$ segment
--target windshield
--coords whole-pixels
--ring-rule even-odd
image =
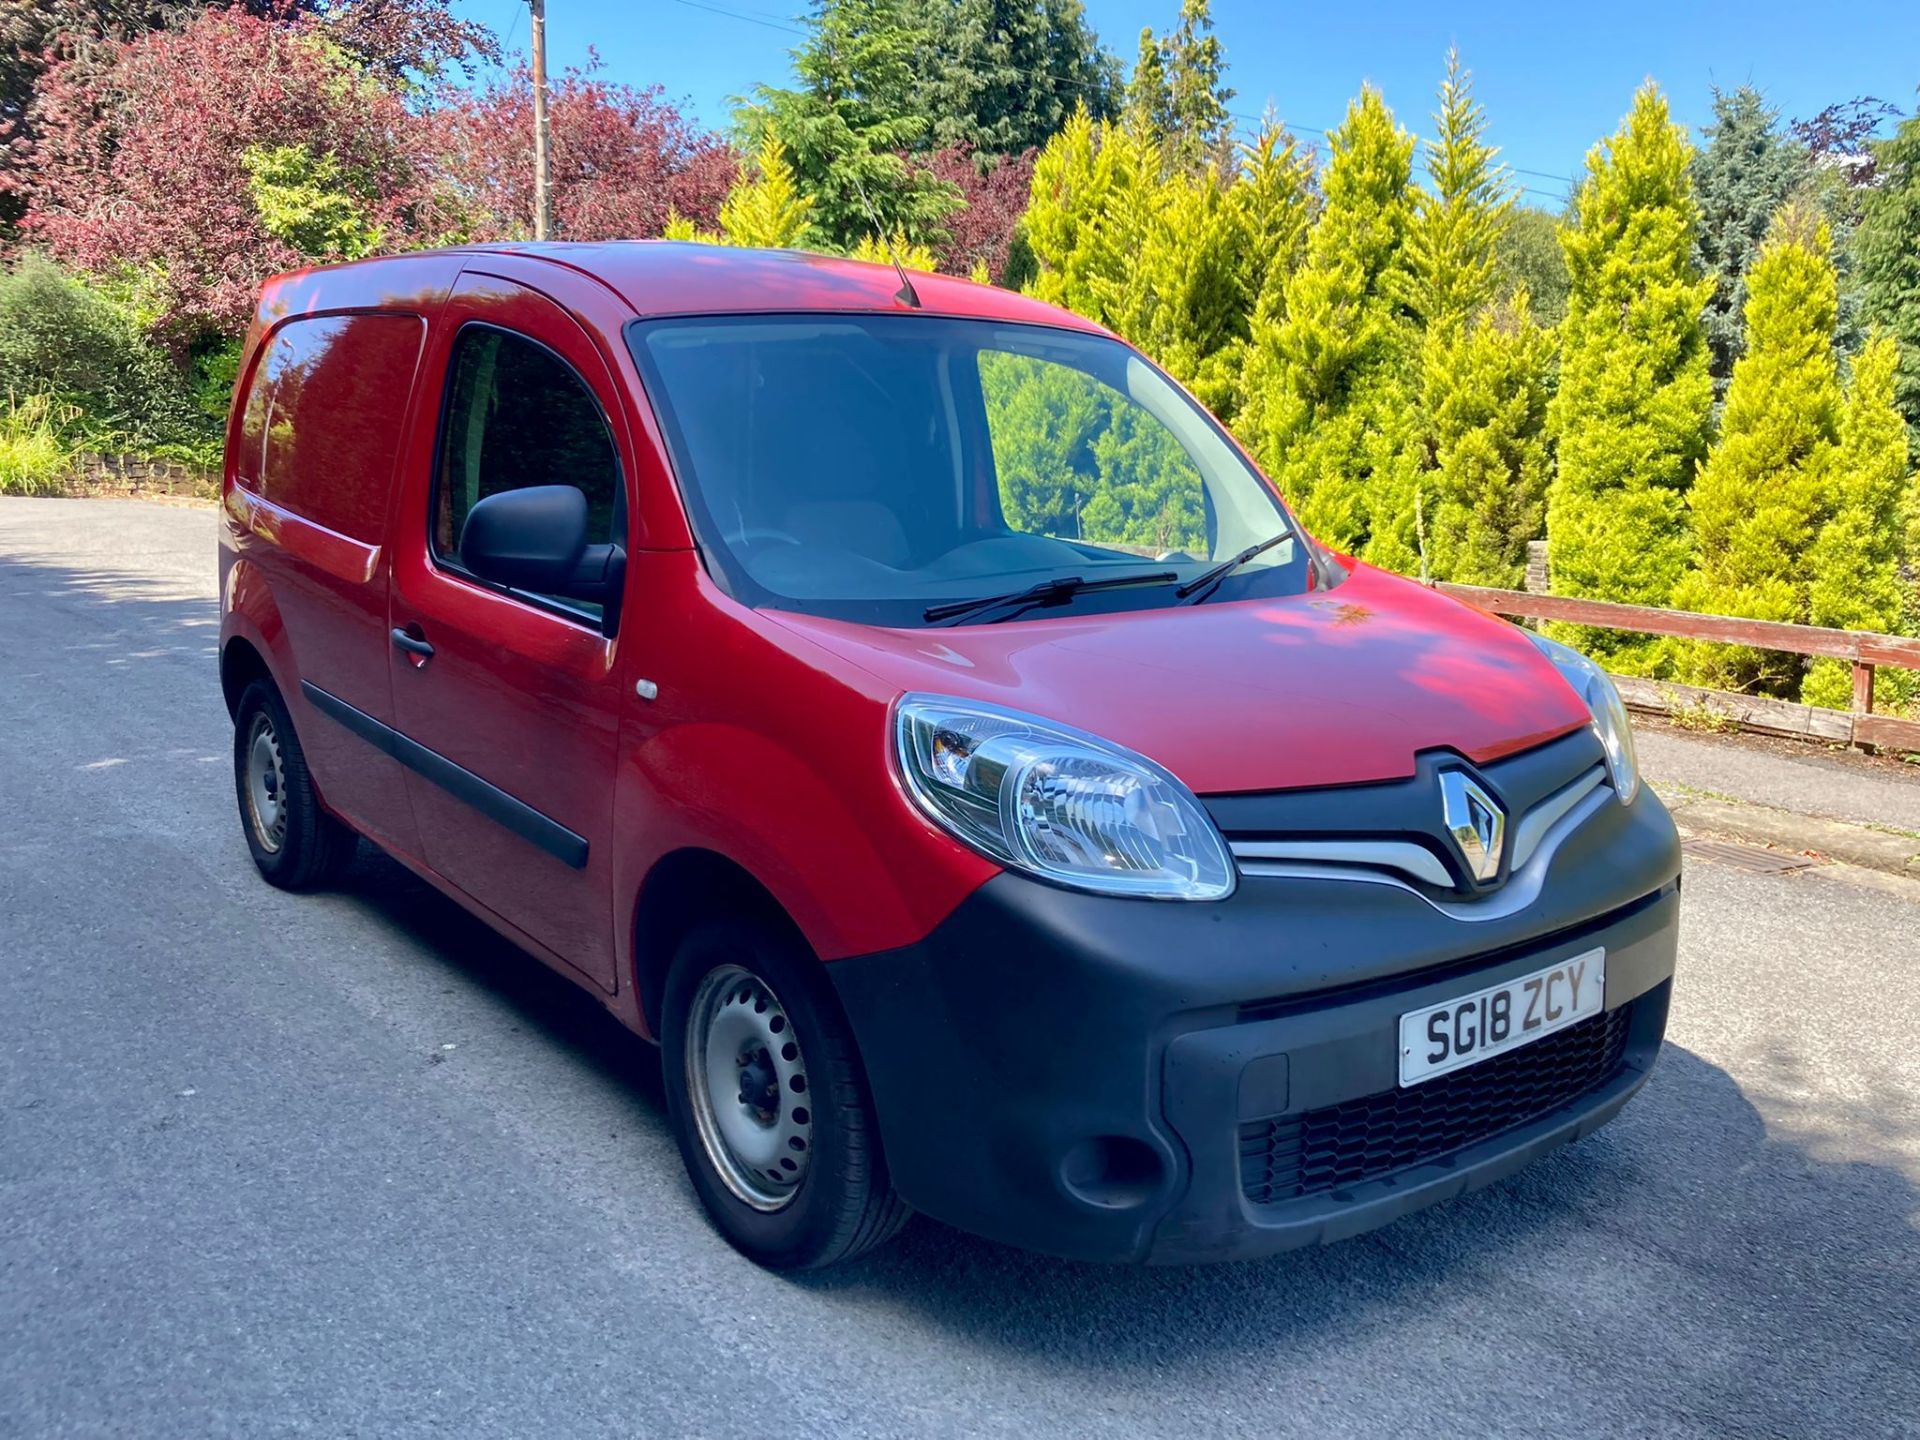
[[[1138,574],[1140,582],[1050,589],[1041,600],[977,616],[986,619],[1159,607],[1186,601],[1295,593],[1307,587],[1307,555],[1272,491],[1205,414],[1137,353],[1112,339],[1044,327],[915,315],[720,316],[635,323],[628,339],[660,417],[700,543],[720,583],[747,604],[890,625],[970,623],[976,616],[941,617],[942,607],[1071,579],[1100,583]],[[1194,596],[1181,596],[1180,585],[1278,533],[1288,536]]]

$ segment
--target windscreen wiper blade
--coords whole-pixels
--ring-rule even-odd
[[[1166,571],[1087,579],[1080,576],[1055,577],[1018,591],[966,600],[940,603],[926,608],[922,618],[928,622],[961,618],[1005,607],[1025,608],[1035,605],[1056,602],[1080,593],[1138,585],[1171,583],[1178,579],[1178,572]]]
[[[1184,600],[1198,592],[1209,589],[1235,570],[1292,537],[1292,531],[1282,531],[1242,550],[1235,555],[1207,569],[1183,585],[1175,592],[1178,598]]]

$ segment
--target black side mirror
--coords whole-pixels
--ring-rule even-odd
[[[616,544],[588,545],[589,511],[585,494],[574,486],[550,485],[502,491],[479,500],[467,514],[460,540],[460,563],[481,579],[524,591],[597,602],[603,607],[603,630],[613,634],[625,572],[625,552]]]

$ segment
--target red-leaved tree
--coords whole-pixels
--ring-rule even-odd
[[[179,26],[210,6],[207,0],[0,0],[0,230],[21,218],[33,143],[28,112],[44,70],[64,56],[97,65],[102,49],[149,31]],[[396,84],[419,85],[444,79],[451,71],[468,72],[475,62],[499,62],[499,40],[484,24],[456,16],[448,0],[233,0],[233,7],[264,20],[306,20],[356,64]]]
[[[164,336],[182,344],[243,329],[262,281],[271,273],[352,252],[299,243],[300,233],[264,220],[258,190],[262,154],[278,157],[281,177],[291,168],[338,192],[328,198],[351,219],[319,233],[353,232],[375,248],[406,248],[432,238],[444,228],[423,154],[424,126],[394,88],[348,60],[312,17],[268,21],[236,9],[203,11],[176,30],[157,30],[51,66],[40,82],[34,104],[26,231],[62,260],[87,272],[128,281]]]
[[[591,67],[568,71],[549,85],[553,235],[556,239],[591,240],[657,237],[674,211],[710,229],[736,173],[736,156],[719,137],[694,125],[654,87],[642,89],[597,78]],[[480,91],[450,90],[430,120],[441,178],[466,212],[465,229],[472,240],[529,239],[533,226],[533,126],[530,76],[524,67]]]
[[[968,276],[976,264],[984,261],[992,281],[1004,280],[1013,232],[1028,206],[1036,151],[991,158],[984,171],[964,145],[934,151],[925,162],[934,175],[959,187],[965,205],[941,220],[950,237],[934,249],[943,273]]]

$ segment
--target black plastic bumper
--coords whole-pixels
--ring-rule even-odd
[[[986,884],[921,944],[828,966],[862,1050],[895,1185],[916,1210],[986,1237],[1078,1259],[1177,1262],[1246,1257],[1349,1236],[1506,1175],[1543,1151],[1597,1129],[1644,1081],[1662,1043],[1677,940],[1679,848],[1672,821],[1645,791],[1632,807],[1609,805],[1563,844],[1535,903],[1503,919],[1463,922],[1401,888],[1326,878],[1246,878],[1230,900],[1208,905],[1119,900],[1060,890],[1007,873]],[[1343,1102],[1395,1092],[1398,1016],[1604,945],[1607,1008],[1622,1031],[1597,1082],[1515,1125],[1359,1182],[1272,1200],[1251,1180],[1244,1149],[1262,1122],[1329,1114]]]

